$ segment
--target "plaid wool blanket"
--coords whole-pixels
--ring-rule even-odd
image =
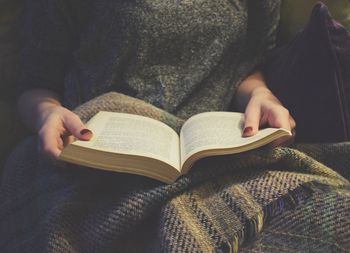
[[[46,160],[36,152],[36,137],[31,137],[18,146],[6,164],[0,195],[0,248],[2,252],[146,252],[350,252],[350,152],[350,143],[295,145],[291,147],[263,148],[240,154],[203,159],[197,163],[190,173],[178,179],[175,183],[168,185],[143,177],[91,169]],[[134,113],[158,119],[178,130],[184,121],[142,101],[116,93],[107,93],[77,108],[75,112],[85,121],[100,110]]]

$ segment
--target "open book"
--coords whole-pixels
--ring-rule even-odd
[[[60,156],[60,160],[100,169],[141,175],[153,178],[168,183],[174,182],[181,175],[187,173],[193,164],[198,160],[205,157],[238,153],[257,148],[283,136],[291,135],[290,131],[280,128],[268,128],[262,129],[255,135],[251,137],[242,137],[242,131],[244,119],[244,114],[231,112],[207,112],[198,114],[188,119],[181,128],[180,136],[171,128],[162,122],[142,116],[137,115],[102,111],[96,114],[87,124],[88,128],[92,130],[95,136],[89,141],[76,141],[66,146]]]

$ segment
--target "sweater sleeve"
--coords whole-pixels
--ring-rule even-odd
[[[250,0],[248,2],[249,7],[248,20],[248,29],[250,32],[250,36],[251,40],[249,44],[253,46],[260,45],[266,49],[269,50],[275,47],[276,43],[276,39],[277,29],[279,24],[280,18],[280,10],[281,0],[260,1]],[[256,42],[261,42],[259,44]]]
[[[250,58],[254,65],[250,72],[251,73],[257,70],[262,70],[266,62],[269,57],[270,52],[276,45],[277,29],[279,25],[280,17],[280,10],[281,0],[258,1],[252,0],[248,0],[248,32],[247,41],[245,49],[245,54],[248,59]]]
[[[20,70],[21,68],[18,87],[18,96],[25,91],[36,88],[49,89],[58,93],[58,95],[62,95],[63,91],[65,71],[72,59],[72,52],[77,46],[78,42],[76,29],[74,29],[74,23],[69,14],[71,14],[65,3],[66,0],[26,0],[23,15],[23,22],[22,31],[23,45],[21,55]]]

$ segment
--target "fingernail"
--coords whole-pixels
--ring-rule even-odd
[[[253,129],[252,127],[245,127],[243,133],[243,135],[247,135],[251,133]]]
[[[88,129],[82,129],[80,132],[81,135],[92,134],[92,132]]]

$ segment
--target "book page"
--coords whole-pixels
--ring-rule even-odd
[[[153,119],[137,115],[111,112],[98,112],[87,124],[88,128],[92,130],[94,134],[91,141],[77,141],[72,144],[95,149],[110,152],[151,157],[166,162],[179,170],[180,163],[179,152],[179,138],[176,132],[168,126],[163,123]]]
[[[181,165],[192,155],[203,150],[216,149],[231,148],[238,147],[252,143],[253,143],[279,130],[277,128],[271,128],[261,129],[257,134],[251,137],[242,137],[242,133],[244,125],[244,113],[226,112],[207,112],[195,115],[186,121],[181,130],[180,136],[181,154]]]

